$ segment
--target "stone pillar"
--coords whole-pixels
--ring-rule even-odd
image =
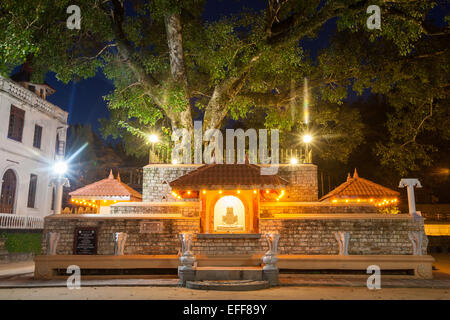
[[[57,247],[60,237],[60,233],[53,232],[49,232],[46,236],[47,244],[46,246],[47,250],[47,255],[56,255],[56,251]]]
[[[413,251],[413,255],[423,255],[423,251],[425,251],[425,255],[427,249],[428,243],[428,239],[426,235],[423,231],[413,231],[408,233],[408,236],[412,243]]]
[[[264,235],[266,239],[269,247],[269,250],[265,254],[262,259],[264,264],[263,269],[263,276],[264,280],[268,281],[271,286],[279,284],[278,275],[278,268],[276,267],[276,263],[278,260],[277,254],[278,252],[278,244],[280,236],[278,233],[269,233]]]
[[[339,248],[339,255],[348,255],[349,241],[350,236],[349,232],[345,232],[337,231],[339,232],[335,232],[335,237],[338,242]]]
[[[120,232],[116,232],[115,234],[114,232],[114,255],[124,255],[124,249],[127,238],[127,233]]]
[[[181,266],[178,267],[179,285],[186,286],[186,281],[190,281],[195,280],[195,269],[194,264],[196,259],[191,249],[193,234],[191,233],[183,233],[178,235],[181,243],[181,255],[180,260]]]
[[[418,218],[421,216],[417,214],[416,209],[415,202],[414,187],[420,188],[422,187],[419,180],[417,179],[401,179],[400,183],[399,184],[399,188],[407,187],[408,200],[409,212],[412,216],[414,218]]]

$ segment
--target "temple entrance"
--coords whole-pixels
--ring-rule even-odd
[[[242,201],[238,198],[234,196],[224,196],[217,201],[214,207],[214,232],[243,232],[246,230],[245,221],[245,207]]]
[[[2,183],[0,203],[0,213],[14,213],[14,205],[15,201],[16,189],[17,179],[15,174],[12,169],[8,169],[4,174],[2,178]]]

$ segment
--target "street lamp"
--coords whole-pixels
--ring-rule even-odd
[[[59,159],[53,166],[53,170],[56,176],[50,180],[50,186],[55,187],[55,193],[54,214],[60,214],[62,205],[63,189],[64,186],[70,187],[69,180],[63,175],[68,171],[68,166],[66,162]]]
[[[313,139],[311,135],[309,134],[305,134],[303,137],[303,142],[305,143],[306,147],[306,159],[307,163],[311,163],[312,161],[311,151],[309,149],[309,145],[312,141]]]
[[[151,144],[151,148],[149,152],[149,163],[152,163],[152,153],[154,153],[154,145],[159,141],[159,137],[155,134],[150,134],[148,137],[148,139]]]

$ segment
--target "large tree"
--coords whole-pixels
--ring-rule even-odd
[[[414,51],[414,45],[423,35],[430,36],[436,32],[426,24],[426,14],[436,3],[428,0],[329,0],[267,0],[262,11],[243,10],[240,14],[224,17],[217,21],[205,21],[202,15],[205,1],[195,0],[129,0],[94,0],[78,1],[82,15],[81,30],[69,30],[66,26],[66,8],[72,3],[68,0],[38,0],[22,2],[3,0],[0,5],[0,51],[1,71],[7,73],[14,66],[29,60],[38,79],[48,70],[55,71],[62,81],[94,76],[99,68],[114,82],[115,89],[107,98],[113,121],[104,124],[106,133],[112,133],[123,127],[130,132],[140,134],[139,127],[156,125],[170,128],[183,127],[192,132],[194,118],[202,118],[205,129],[220,128],[228,116],[238,120],[259,107],[267,114],[267,125],[290,128],[300,125],[300,117],[295,118],[295,102],[302,98],[305,77],[309,78],[311,101],[329,107],[320,109],[325,118],[316,120],[327,131],[334,127],[326,125],[340,117],[345,121],[358,120],[357,112],[348,118],[332,109],[329,103],[340,104],[346,96],[349,86],[358,91],[376,86],[386,89],[395,86],[397,79],[389,77],[390,70],[383,70],[383,57],[374,58],[381,66],[366,60],[368,51],[360,42],[365,41],[373,51],[377,51],[376,43],[380,41],[389,46],[389,58],[407,59]],[[316,61],[303,51],[299,41],[316,37],[324,24],[337,21],[340,36],[344,34],[350,38],[333,38],[331,45]],[[369,5],[380,5],[382,17],[381,30],[368,30],[366,26],[368,15],[366,11]],[[375,72],[375,76],[364,72]],[[349,41],[353,37],[359,41]],[[344,131],[349,129],[341,125]]]

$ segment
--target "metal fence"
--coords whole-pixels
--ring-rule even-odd
[[[44,225],[44,218],[40,217],[28,216],[22,216],[11,214],[0,213],[0,229],[43,229]]]
[[[290,163],[294,157],[299,164],[306,163],[312,163],[312,155],[311,149],[307,150],[304,148],[283,148],[279,150],[279,163]],[[172,150],[165,148],[156,148],[150,150],[149,159],[149,163],[154,163],[167,164],[172,163]],[[226,162],[226,150],[223,150],[223,154],[224,162]],[[234,154],[235,164],[236,162],[236,154]],[[268,155],[270,157],[270,150]],[[248,154],[248,151],[245,153]]]

